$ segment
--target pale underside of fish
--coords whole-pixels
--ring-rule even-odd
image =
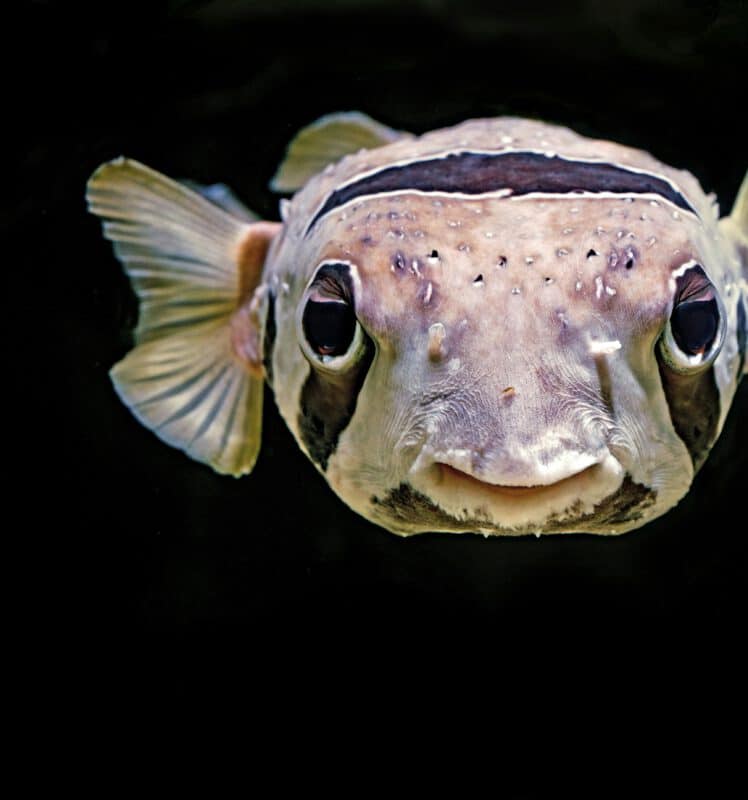
[[[281,414],[301,447],[341,499],[362,516],[399,535],[436,531],[508,534],[581,532],[616,534],[638,527],[672,508],[684,495],[719,435],[745,367],[748,257],[748,187],[744,180],[731,215],[721,218],[714,197],[705,194],[695,177],[628,146],[583,137],[563,127],[519,118],[478,119],[418,137],[388,128],[357,112],[327,116],[299,132],[273,182],[274,190],[296,194],[281,203],[281,222],[259,221],[222,186],[194,190],[124,157],[100,166],[88,183],[89,208],[100,217],[141,303],[134,348],[111,372],[116,391],[138,419],[165,441],[220,472],[239,476],[251,472],[260,448],[263,383],[270,384]]]

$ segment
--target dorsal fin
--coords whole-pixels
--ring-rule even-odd
[[[395,130],[377,122],[361,112],[340,112],[324,116],[299,131],[289,145],[284,159],[270,184],[272,190],[281,193],[293,192],[299,189],[313,176],[320,172],[329,164],[336,162],[346,155],[355,153],[362,149],[372,149],[413,135],[405,132]]]

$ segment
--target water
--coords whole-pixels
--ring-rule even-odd
[[[322,2],[286,4],[275,14],[257,4],[198,3],[114,9],[115,18],[91,14],[59,37],[65,11],[51,3],[33,9],[36,36],[53,67],[27,95],[28,151],[21,152],[30,180],[10,219],[36,253],[29,275],[28,325],[55,332],[34,362],[53,378],[42,422],[48,438],[37,480],[59,499],[58,518],[72,523],[60,546],[78,565],[70,573],[108,624],[157,637],[251,637],[251,631],[423,630],[458,621],[494,638],[503,630],[544,632],[571,624],[598,632],[629,624],[642,629],[736,626],[744,612],[745,537],[740,532],[744,507],[746,386],[742,389],[723,436],[687,498],[667,516],[636,532],[612,539],[576,536],[503,540],[473,536],[426,535],[403,541],[377,528],[344,507],[300,452],[266,394],[263,449],[253,476],[237,481],[219,476],[164,445],[137,424],[114,395],[106,370],[127,351],[136,313],[133,299],[96,221],[83,213],[84,179],[102,161],[124,153],[173,176],[228,184],[252,210],[278,220],[278,199],[266,188],[288,141],[299,127],[330,111],[360,109],[394,127],[420,132],[471,117],[507,114],[539,117],[647,149],[667,162],[692,170],[728,209],[745,169],[743,109],[734,100],[735,73],[746,74],[746,51],[735,44],[732,28],[678,15],[681,4],[651,3],[657,14],[644,31],[621,5],[613,21],[587,3],[571,19],[549,7],[542,26],[516,3],[503,17],[490,3],[472,3],[463,17],[458,3],[416,4],[406,18],[391,3],[339,10]],[[40,296],[55,303],[41,320],[35,304]]]

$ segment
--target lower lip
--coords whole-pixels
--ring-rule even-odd
[[[478,489],[501,497],[515,499],[535,499],[545,494],[559,490],[576,486],[580,487],[593,479],[595,474],[599,469],[599,464],[594,464],[574,474],[553,483],[542,485],[522,486],[487,483],[446,464],[437,463],[439,483],[446,484],[455,490],[466,489]]]

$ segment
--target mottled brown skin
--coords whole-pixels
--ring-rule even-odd
[[[364,288],[356,309],[381,347],[395,346],[404,338],[410,346],[414,334],[425,336],[431,323],[443,322],[451,340],[465,318],[474,330],[476,309],[501,308],[501,314],[480,319],[482,325],[491,325],[490,334],[473,341],[475,358],[485,346],[494,348],[506,334],[514,339],[533,338],[564,340],[575,325],[585,326],[601,315],[614,323],[618,316],[627,327],[632,319],[657,330],[667,317],[668,282],[673,267],[694,257],[685,229],[671,226],[672,209],[645,201],[583,199],[529,204],[521,200],[464,200],[410,196],[365,199],[348,210],[347,218],[326,223],[331,239],[320,253],[320,260],[350,260],[358,265]],[[596,298],[596,277],[617,294],[605,291]],[[430,300],[426,301],[427,284],[433,285]],[[403,320],[411,320],[407,332],[403,331]],[[482,286],[474,283],[479,274],[483,279]],[[428,257],[436,250],[439,258]]]
[[[366,199],[347,209],[346,218],[327,221],[337,235],[320,254],[320,260],[349,260],[358,265],[364,290],[357,300],[357,314],[380,348],[391,351],[427,347],[429,326],[441,322],[446,329],[441,358],[430,358],[436,372],[451,358],[468,358],[472,364],[494,364],[498,351],[526,362],[526,351],[585,346],[581,338],[591,330],[602,340],[631,331],[651,349],[668,317],[669,277],[674,266],[693,257],[685,229],[671,226],[672,208],[645,200],[581,199],[526,205],[520,200],[477,200],[402,196]],[[579,521],[594,529],[599,518],[601,532],[640,518],[657,493],[628,479],[629,489],[598,505],[594,513],[581,513]],[[515,416],[562,414],[554,403],[538,409],[534,392],[527,400],[516,387],[522,380],[507,372],[506,385],[492,382],[506,414],[512,405]],[[377,502],[376,517],[395,512],[403,527],[423,516],[440,529],[477,529],[480,518],[458,520],[443,512],[408,514],[394,502]],[[590,386],[603,406],[616,403],[600,382],[600,370],[607,371],[607,361],[587,356]],[[533,379],[545,387],[547,396],[577,390],[538,363]],[[546,525],[546,532],[569,529],[561,518]],[[478,451],[482,443],[479,430],[471,443]],[[596,278],[604,283],[599,297]],[[415,506],[425,510],[424,499]],[[423,496],[413,490],[411,498]],[[476,509],[466,509],[469,518]]]

